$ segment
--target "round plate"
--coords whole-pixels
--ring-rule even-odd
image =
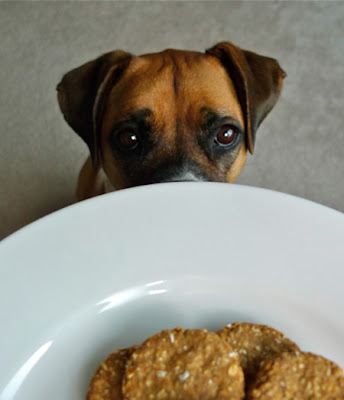
[[[171,183],[128,189],[92,199],[64,209],[22,229],[0,244],[0,400],[21,399],[84,399],[92,375],[101,361],[117,348],[135,345],[159,330],[179,326],[216,330],[233,321],[246,321],[267,324],[282,331],[305,350],[321,354],[344,366],[344,297],[343,284],[344,280],[343,257],[344,219],[343,214],[311,202],[271,191],[235,185],[208,183]]]

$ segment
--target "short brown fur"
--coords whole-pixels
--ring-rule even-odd
[[[223,42],[204,53],[169,49],[162,52],[137,57],[121,51],[109,53],[68,73],[58,86],[60,106],[68,123],[88,144],[91,154],[81,171],[78,184],[77,195],[79,200],[106,192],[109,184],[103,181],[107,179],[114,188],[119,189],[141,184],[163,181],[175,180],[173,173],[159,174],[165,169],[186,171],[190,167],[197,180],[205,180],[221,182],[234,182],[245,164],[248,150],[252,152],[256,129],[277,101],[285,74],[276,61],[241,49],[227,42]],[[146,120],[150,127],[149,140],[150,150],[130,163],[127,156],[111,142],[117,126],[141,110],[149,110]],[[240,125],[245,135],[241,142],[223,156],[216,156],[216,151],[208,147],[213,145],[204,127],[208,111],[220,116],[228,116]],[[93,127],[89,124],[90,115],[93,115]]]
[[[213,180],[217,180],[218,168],[207,160],[203,153],[194,143],[194,136],[189,133],[200,127],[201,111],[204,107],[230,115],[234,117],[244,124],[241,109],[236,96],[232,82],[218,60],[212,57],[190,52],[179,52],[172,50],[168,50],[158,55],[149,55],[134,60],[124,76],[122,81],[111,91],[106,108],[102,128],[102,157],[104,169],[115,187],[128,186],[118,171],[114,171],[113,154],[107,145],[109,137],[115,124],[138,109],[151,109],[155,117],[153,122],[157,138],[163,138],[163,147],[157,148],[145,166],[149,169],[153,169],[163,158],[167,159],[176,155],[176,152],[183,152],[185,157],[189,157],[206,170],[213,176]],[[244,159],[247,152],[246,147],[242,147],[240,160]],[[176,92],[174,85],[174,78],[177,74],[178,88]],[[225,179],[225,170],[221,175]],[[232,174],[228,174],[231,183]],[[233,172],[233,177],[238,175]]]

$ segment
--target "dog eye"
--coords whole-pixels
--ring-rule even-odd
[[[138,138],[136,134],[130,131],[123,131],[118,135],[118,139],[121,145],[126,149],[131,150],[135,149],[138,145]]]
[[[215,139],[215,143],[221,146],[228,146],[234,143],[238,135],[238,130],[234,127],[230,125],[224,125],[218,132]]]

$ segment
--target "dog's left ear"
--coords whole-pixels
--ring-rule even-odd
[[[249,51],[243,50],[228,42],[222,42],[207,50],[206,53],[216,57],[220,60],[233,82],[244,116],[247,139],[247,146],[250,152],[253,154],[256,131],[261,123],[276,103],[280,94],[286,74],[280,67],[278,62],[274,59],[262,56]]]

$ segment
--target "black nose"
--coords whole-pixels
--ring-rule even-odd
[[[197,165],[193,163],[189,162],[185,163],[180,164],[176,164],[170,163],[159,166],[149,178],[149,183],[170,182],[188,182],[209,181],[211,180],[209,176]]]

